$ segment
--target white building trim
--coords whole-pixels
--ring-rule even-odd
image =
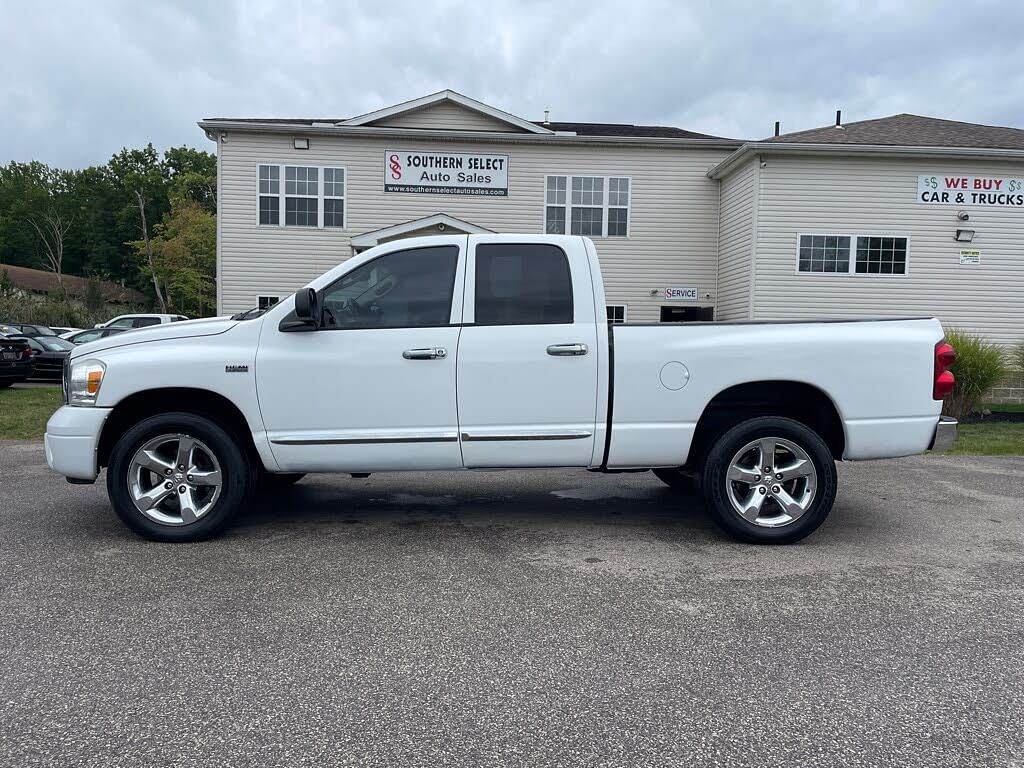
[[[408,221],[392,226],[368,232],[352,237],[351,245],[356,248],[366,248],[375,246],[382,241],[402,236],[423,229],[443,225],[448,228],[471,234],[493,234],[494,230],[485,228],[443,213]]]
[[[451,90],[444,90],[439,92],[404,102],[339,122],[338,126],[363,126],[374,122],[421,109],[446,101],[505,123],[529,133],[550,135],[555,132],[507,112],[498,109]]]

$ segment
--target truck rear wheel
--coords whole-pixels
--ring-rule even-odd
[[[184,412],[163,414],[144,419],[126,432],[114,446],[107,471],[108,493],[115,512],[128,527],[147,539],[166,542],[188,542],[211,538],[224,530],[250,495],[254,480],[254,471],[236,440],[218,424],[198,415]]]
[[[793,543],[806,537],[824,522],[834,503],[837,486],[837,473],[831,452],[821,437],[804,425],[792,419],[777,417],[758,417],[738,423],[716,440],[708,453],[702,479],[704,495],[712,517],[718,525],[734,538],[751,543]]]

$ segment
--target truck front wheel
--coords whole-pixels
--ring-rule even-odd
[[[716,523],[734,538],[753,543],[793,543],[809,535],[824,522],[834,503],[837,486],[837,473],[831,452],[821,437],[800,422],[782,417],[757,417],[738,423],[716,440],[708,453],[702,479],[703,492],[711,514]]]
[[[199,415],[181,412],[148,417],[125,432],[113,448],[107,470],[107,489],[114,511],[128,527],[147,539],[168,542],[198,541],[212,537],[224,530],[251,494],[254,471],[236,440],[218,424]]]

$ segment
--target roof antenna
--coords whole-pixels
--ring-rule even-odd
[[[835,126],[842,129],[842,111],[837,109],[836,114],[836,119]]]
[[[544,113],[544,119],[543,124],[545,125],[549,125],[549,118],[550,110],[545,108]]]
[[[774,136],[777,137],[780,135],[780,121],[775,121],[774,128]]]

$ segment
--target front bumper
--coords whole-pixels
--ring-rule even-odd
[[[940,452],[949,450],[952,446],[956,438],[957,434],[958,421],[950,417],[942,416],[936,426],[934,434],[929,450]]]
[[[97,451],[102,428],[112,409],[92,407],[74,407],[65,405],[58,409],[48,421],[44,440],[46,459],[50,468],[69,478],[92,481],[98,476]]]

